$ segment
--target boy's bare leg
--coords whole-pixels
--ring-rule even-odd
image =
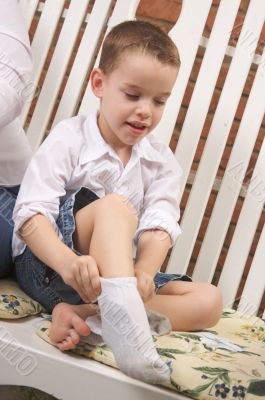
[[[159,290],[158,294],[154,295],[149,301],[145,303],[145,307],[147,308],[165,315],[170,319],[173,330],[180,331],[193,331],[205,329],[215,325],[218,321],[222,312],[222,299],[220,291],[218,288],[208,283],[198,283],[179,281],[173,281],[168,283]]]
[[[137,225],[137,217],[135,209],[125,197],[117,194],[110,194],[101,199],[94,202],[78,211],[76,215],[76,230],[74,238],[76,249],[83,254],[88,254],[95,258],[101,275],[106,278],[111,277],[123,277],[134,276],[134,270],[132,250],[132,241]]]
[[[137,218],[133,207],[126,198],[116,194],[112,194],[92,203],[78,211],[75,217],[76,229],[74,236],[75,247],[81,254],[88,254],[95,258],[101,275],[105,277],[134,277],[134,271],[132,251],[132,240],[137,224]],[[80,336],[84,336],[89,334],[89,329],[84,320],[89,316],[96,313],[96,309],[91,308],[91,304],[74,306],[64,303],[56,306],[53,311],[52,316],[52,324],[50,332],[50,337],[53,343],[62,350],[67,350],[75,347],[79,340]]]

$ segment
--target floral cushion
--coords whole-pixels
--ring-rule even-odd
[[[174,332],[154,338],[158,352],[167,362],[171,362],[172,371],[171,380],[167,387],[196,399],[229,399],[252,400],[265,398],[265,322],[257,317],[242,316],[239,312],[230,309],[226,309],[217,325],[210,329],[200,332]],[[99,347],[91,346],[84,341],[73,351],[79,354],[117,368],[112,351],[106,346]],[[44,320],[36,333],[49,343],[49,335],[50,321]]]
[[[16,319],[24,317],[30,315],[34,315],[39,313],[43,310],[40,304],[32,299],[28,296],[20,289],[15,281],[11,279],[0,279],[0,318],[11,319]]]

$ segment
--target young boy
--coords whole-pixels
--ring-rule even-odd
[[[158,356],[153,345],[144,307],[166,315],[170,319],[173,330],[197,330],[212,326],[219,320],[222,306],[220,293],[217,288],[207,283],[194,283],[186,276],[158,273],[168,251],[180,233],[178,224],[179,214],[177,199],[181,171],[170,149],[149,134],[159,122],[177,76],[180,63],[177,49],[171,39],[161,30],[146,22],[130,21],[115,26],[104,41],[99,67],[94,69],[91,74],[92,91],[100,100],[100,107],[97,115],[78,116],[59,123],[37,151],[25,175],[14,212],[15,230],[13,246],[18,282],[25,291],[52,312],[51,340],[62,350],[74,348],[82,336],[88,335],[90,330],[84,319],[100,310],[103,340],[112,348],[118,365],[125,373],[148,382],[159,383],[169,379],[169,369]],[[135,327],[142,332],[131,343],[126,332],[133,331]],[[148,353],[142,345],[143,337],[148,343]],[[132,242],[136,248],[136,258],[133,260]],[[122,315],[122,323],[117,322],[116,314]],[[98,306],[90,303],[98,299]]]

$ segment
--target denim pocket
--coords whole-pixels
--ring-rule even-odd
[[[45,307],[50,313],[57,304],[63,301],[63,300],[56,291],[48,285],[45,284],[45,278],[47,269],[46,265],[34,256],[28,248],[26,248],[23,254],[15,258],[16,277],[20,287],[32,298],[37,301]],[[53,270],[54,278],[58,275]]]

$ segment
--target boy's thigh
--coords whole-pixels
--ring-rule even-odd
[[[73,233],[73,247],[81,254],[89,254],[90,244],[94,228],[95,212],[96,214],[95,203],[90,203],[78,211],[75,215],[75,229]]]
[[[73,246],[76,250],[82,254],[88,254],[89,247],[93,231],[93,227],[94,215],[95,211],[93,203],[100,198],[96,194],[86,187],[82,187],[75,195],[73,207],[74,222],[75,226],[73,234]]]
[[[77,193],[69,197],[60,205],[58,218],[56,222],[58,228],[65,244],[72,249],[82,254],[83,253],[82,248],[79,244],[79,237],[85,237],[89,243],[89,237],[93,234],[91,233],[92,227],[92,221],[93,211],[90,212],[90,204],[99,198],[87,188],[83,188]]]
[[[12,218],[13,211],[19,187],[10,188],[0,187],[0,255],[1,253],[0,262],[0,278],[6,275],[10,272],[13,265],[12,258],[12,244],[13,226],[14,226]]]
[[[218,297],[218,288],[211,284],[207,282],[195,282],[183,280],[172,280],[168,282],[158,290],[155,292],[159,295],[183,295],[188,294],[195,293],[202,298],[213,298],[217,295]]]

